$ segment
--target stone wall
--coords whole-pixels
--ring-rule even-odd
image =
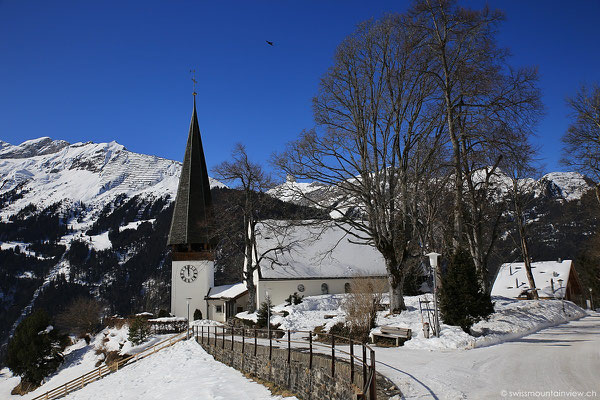
[[[321,354],[313,353],[312,368],[309,368],[310,362],[310,355],[307,348],[294,348],[290,353],[290,359],[288,364],[288,348],[272,348],[271,358],[269,360],[269,347],[260,345],[255,348],[251,338],[243,346],[241,342],[235,341],[233,351],[231,339],[225,340],[224,347],[221,338],[215,344],[212,337],[208,345],[205,337],[203,343],[197,338],[202,347],[217,360],[239,370],[288,390],[302,400],[320,400],[324,399],[341,400],[356,399],[363,385],[363,369],[361,364],[355,362],[354,369],[354,384],[351,379],[351,368],[349,362],[337,359],[335,363],[335,378],[331,374],[331,357]],[[285,344],[285,338],[281,342]]]

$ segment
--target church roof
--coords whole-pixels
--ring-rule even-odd
[[[195,97],[194,98],[194,105],[183,163],[181,171],[168,240],[168,245],[194,244],[209,244],[209,229],[212,218],[212,201],[208,176],[199,127],[197,117]]]
[[[258,257],[263,256],[259,270],[260,278],[277,280],[296,279],[349,278],[363,276],[387,276],[385,262],[380,252],[370,245],[357,244],[357,239],[347,232],[354,232],[359,234],[351,225],[324,221],[306,221],[291,223],[287,221],[266,220],[256,224],[256,250]]]

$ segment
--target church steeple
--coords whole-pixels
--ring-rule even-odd
[[[208,176],[201,138],[197,117],[195,95],[194,91],[194,104],[185,153],[174,208],[168,240],[168,244],[174,252],[207,252],[211,251],[210,228],[213,220],[212,201]]]

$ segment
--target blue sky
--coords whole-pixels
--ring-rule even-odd
[[[173,0],[119,1],[66,1],[0,0],[0,139],[14,144],[44,135],[71,142],[86,141],[102,142],[115,140],[133,151],[182,160],[192,105],[190,69],[197,70],[198,114],[209,168],[227,158],[235,142],[245,143],[252,158],[262,162],[302,130],[314,126],[310,101],[317,90],[319,79],[331,64],[336,46],[363,20],[406,9],[408,1],[344,1],[340,0],[300,1],[193,1]],[[499,42],[512,50],[512,65],[539,65],[546,115],[538,127],[536,142],[541,146],[546,171],[560,170],[560,138],[570,123],[564,97],[575,92],[581,82],[600,82],[600,59],[597,30],[600,2],[588,0],[560,1],[533,1],[504,0],[488,2],[491,7],[503,9],[508,16],[499,33]],[[484,5],[485,1],[469,0],[461,3],[478,8]],[[264,40],[276,42],[274,47],[268,46]]]

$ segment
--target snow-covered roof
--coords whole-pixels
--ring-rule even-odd
[[[386,276],[385,262],[381,254],[372,246],[360,244],[361,240],[344,230],[359,234],[355,229],[346,224],[336,224],[332,222],[309,223],[308,221],[301,225],[289,225],[288,221],[276,221],[270,220],[257,224],[256,230],[257,256],[265,255],[260,264],[260,275],[264,279],[334,278],[361,276]]]
[[[532,269],[533,277],[538,290],[539,297],[551,297],[562,298],[570,276],[570,272],[572,264],[572,260],[563,260],[562,262],[556,261],[552,261],[532,262]],[[500,267],[491,292],[492,296],[502,296],[510,298],[516,298],[525,290],[530,289],[523,261],[518,263],[505,263]],[[563,280],[561,289],[559,279]],[[553,282],[554,290],[552,289],[551,278]]]
[[[247,286],[243,283],[238,283],[234,284],[217,286],[210,288],[208,295],[205,297],[208,299],[233,299],[238,297],[242,295],[247,291]]]

